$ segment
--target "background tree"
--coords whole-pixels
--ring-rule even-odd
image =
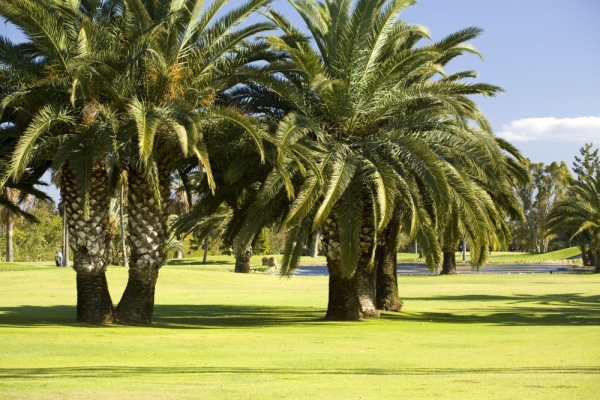
[[[531,251],[537,253],[542,253],[548,251],[549,239],[549,234],[545,229],[548,213],[554,203],[563,197],[572,178],[570,171],[564,162],[558,163],[554,162],[546,167],[543,163],[529,163],[529,171],[532,177],[531,183],[517,185],[516,193],[525,214],[525,223],[512,222],[512,250]]]

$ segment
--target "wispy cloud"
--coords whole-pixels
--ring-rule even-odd
[[[553,117],[541,118],[531,118],[516,120],[507,125],[503,125],[501,131],[496,133],[499,136],[510,141],[543,141],[562,142],[566,141],[589,142],[598,142],[600,145],[600,117],[591,117],[564,118],[558,119]]]

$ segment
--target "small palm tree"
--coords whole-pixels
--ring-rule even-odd
[[[556,202],[553,206],[548,215],[546,229],[550,231],[569,230],[573,232],[571,239],[575,241],[580,241],[586,239],[585,243],[582,247],[582,251],[587,247],[595,253],[595,273],[600,273],[600,174],[597,173],[593,176],[586,175],[577,180],[573,180],[567,191],[566,195],[564,199]]]

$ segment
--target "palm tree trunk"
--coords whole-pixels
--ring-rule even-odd
[[[443,258],[442,269],[440,273],[442,275],[457,275],[456,262],[455,250],[455,246],[451,245],[445,245],[442,247],[443,253]]]
[[[123,267],[129,267],[129,265],[126,247],[125,222],[124,215],[124,186],[125,185],[121,184],[119,194],[119,201],[120,223],[121,238],[122,256],[122,263]]]
[[[598,249],[595,254],[594,273],[600,273],[600,249]]]
[[[363,318],[379,318],[380,314],[376,306],[376,286],[377,270],[373,264],[373,253],[375,250],[375,231],[372,205],[370,201],[365,201],[363,209],[363,225],[361,229],[361,241],[360,243],[361,253],[354,277],[361,313]]]
[[[205,264],[206,264],[207,260],[208,249],[209,245],[208,240],[208,235],[204,240],[204,248],[203,259],[202,263]]]
[[[341,265],[341,255],[339,251],[339,236],[337,232],[337,223],[331,218],[325,221],[322,232],[322,245],[326,255],[329,278],[328,308],[325,317],[326,320],[346,321],[352,321],[360,319],[360,308],[354,279],[348,279],[343,277]]]
[[[108,204],[109,200],[108,185],[108,175],[106,169],[99,165],[93,168],[90,186],[89,217],[84,215],[84,200],[79,192],[72,167],[68,163],[63,166],[62,173],[61,195],[65,205],[69,234],[70,245],[73,249],[73,267],[76,271],[77,293],[77,318],[79,322],[94,324],[112,323],[114,318],[114,310],[105,275],[106,265],[106,252],[107,240],[106,231],[108,219]]]
[[[587,250],[588,258],[588,264],[585,265],[589,266],[595,266],[597,257],[595,252],[591,250]]]
[[[375,261],[377,269],[376,292],[376,305],[378,309],[382,310],[398,312],[402,310],[403,304],[399,297],[397,278],[397,260],[398,244],[401,228],[400,221],[394,217],[384,232],[384,239],[376,251],[376,256]]]
[[[154,197],[152,189],[140,171],[135,168],[130,168],[128,176],[129,180],[128,201],[128,228],[130,247],[130,258],[128,283],[120,301],[115,311],[117,321],[129,325],[146,325],[152,322],[155,294],[155,287],[158,276],[159,270],[167,260],[165,246],[168,235],[167,218],[167,208],[170,191],[169,173],[164,165],[159,164],[158,169],[161,202],[160,206]]]
[[[581,252],[582,262],[584,266],[589,266],[589,257],[588,250],[586,249],[582,249],[580,246]]]
[[[251,268],[250,259],[252,255],[252,247],[249,247],[244,250],[238,248],[238,246],[235,246],[235,257],[236,261],[235,266],[235,273],[251,273]]]

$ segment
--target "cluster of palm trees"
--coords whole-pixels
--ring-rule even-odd
[[[429,266],[454,274],[453,254],[462,237],[472,248],[474,266],[485,262],[491,248],[507,239],[506,216],[519,217],[522,213],[513,193],[515,183],[529,179],[521,155],[513,146],[495,136],[472,95],[494,96],[502,89],[488,84],[471,82],[474,70],[448,74],[443,70],[456,56],[477,52],[468,42],[482,33],[478,28],[463,29],[435,43],[422,45],[429,37],[425,27],[404,23],[398,16],[413,0],[289,0],[309,29],[306,34],[269,6],[270,0],[235,2],[237,8],[223,9],[228,1],[218,0],[206,5],[200,0],[48,0],[0,0],[0,15],[21,29],[28,41],[18,44],[0,38],[0,128],[5,136],[0,186],[16,185],[32,173],[47,170],[59,171],[77,282],[77,315],[80,322],[140,324],[151,323],[156,279],[167,258],[165,249],[170,230],[167,220],[173,173],[199,200],[174,226],[182,234],[218,217],[225,238],[243,259],[262,229],[273,228],[287,231],[282,270],[287,274],[297,265],[302,251],[320,231],[329,271],[329,301],[326,319],[345,320],[379,316],[379,310],[401,310],[394,265],[399,233],[406,232],[424,248]],[[109,199],[127,172],[129,260],[129,280],[121,299],[115,309],[106,282]],[[246,21],[250,15],[260,15],[259,23]]]

